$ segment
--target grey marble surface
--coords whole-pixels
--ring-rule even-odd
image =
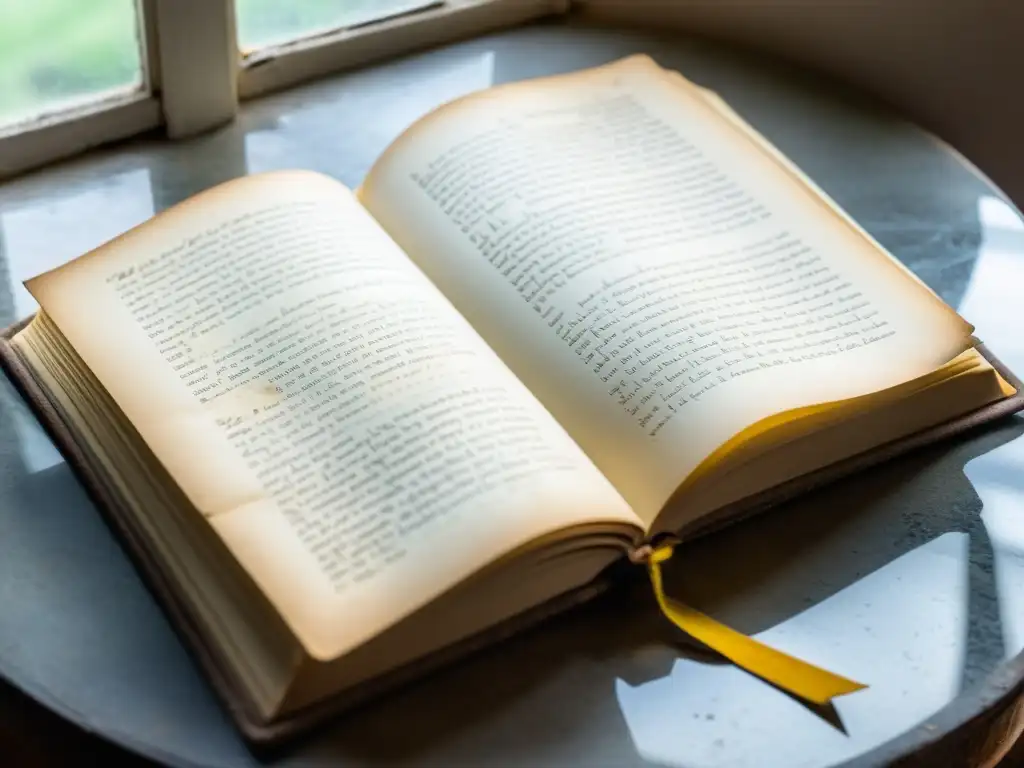
[[[625,590],[355,712],[279,759],[282,764],[540,765],[824,766],[860,757],[870,763],[954,725],[956,702],[981,710],[1024,643],[1024,422],[1016,418],[860,475],[691,546],[674,560],[673,589],[713,615],[788,650],[872,684],[870,690],[837,701],[846,734],[794,701],[735,669],[687,652],[675,639],[642,589]],[[835,86],[764,61],[696,41],[542,25],[503,33],[314,84],[248,104],[235,124],[189,142],[137,141],[0,186],[0,319],[5,324],[34,311],[20,281],[79,254],[203,188],[243,174],[288,167],[316,168],[355,186],[379,152],[409,123],[441,102],[491,84],[596,64],[641,51],[721,94],[938,293],[978,327],[978,333],[1011,368],[1024,373],[1024,221],[996,190],[955,155],[923,133]],[[227,766],[255,763],[72,475],[8,384],[0,381],[0,675],[81,726],[147,756],[182,765]]]

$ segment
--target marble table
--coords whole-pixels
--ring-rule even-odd
[[[718,618],[873,683],[868,691],[837,701],[837,712],[845,730],[742,672],[680,646],[641,588],[628,588],[367,706],[272,761],[275,765],[535,765],[822,766],[852,761],[962,764],[1021,692],[1024,654],[1024,419],[1012,419],[870,471],[690,546],[673,561],[677,591]],[[930,286],[978,327],[978,333],[1010,366],[1024,372],[1024,220],[998,190],[949,148],[862,97],[783,65],[693,40],[548,23],[512,30],[320,82],[247,104],[235,124],[185,143],[138,140],[0,186],[0,318],[5,324],[34,311],[21,280],[83,252],[195,192],[238,175],[285,167],[316,168],[355,186],[379,152],[410,122],[443,101],[495,83],[593,65],[640,51],[719,92]],[[5,381],[0,382],[0,678],[78,726],[131,752],[176,765],[239,766],[256,764],[75,478]]]

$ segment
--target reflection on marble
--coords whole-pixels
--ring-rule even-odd
[[[811,607],[756,635],[768,644],[858,680],[871,681],[869,689],[837,700],[835,705],[847,733],[843,733],[794,700],[736,668],[689,659],[676,660],[668,676],[636,686],[618,679],[615,692],[639,754],[658,763],[700,768],[723,765],[756,768],[830,764],[847,759],[894,738],[940,709],[959,689],[958,664],[963,651],[968,559],[967,534],[950,532],[923,544]],[[678,733],[700,731],[700,740],[677,738]],[[743,739],[730,738],[738,729],[744,733]]]
[[[522,764],[827,765],[943,724],[943,706],[982,688],[1001,663],[1024,650],[1024,422],[1017,418],[878,467],[682,549],[667,576],[672,592],[740,629],[872,684],[869,690],[838,701],[846,736],[782,694],[681,644],[655,612],[642,579],[604,600],[359,710],[279,760],[283,764]],[[247,104],[234,124],[184,143],[144,138],[0,186],[0,321],[10,322],[34,308],[19,281],[80,253],[201,190],[248,172],[307,166],[355,187],[379,153],[412,121],[449,98],[510,80],[593,65],[641,51],[720,93],[942,297],[978,326],[978,334],[1013,368],[1024,373],[1024,226],[1020,214],[942,145],[856,96],[804,73],[705,42],[550,25],[510,31],[327,80]],[[64,463],[6,382],[0,382],[0,674],[91,729],[145,753],[203,765],[255,765]]]
[[[142,168],[106,176],[102,184],[55,191],[53,195],[22,207],[15,205],[4,209],[0,222],[0,230],[8,275],[8,284],[13,292],[15,314],[17,318],[27,317],[37,309],[37,305],[22,284],[26,279],[58,266],[101,245],[153,216],[154,210],[148,169]]]
[[[1003,199],[984,195],[977,203],[982,236],[977,259],[959,311],[976,326],[978,336],[991,346],[1005,363],[1016,372],[1024,371],[1024,314],[1019,303],[1024,296],[1024,224],[1018,214]],[[983,504],[981,518],[992,544],[996,584],[1005,655],[1008,659],[1024,651],[1024,439],[1019,438],[973,459],[963,469]]]
[[[63,462],[63,457],[53,444],[41,430],[33,415],[25,409],[8,402],[11,425],[17,438],[16,444],[20,452],[25,471],[32,473],[41,472]],[[0,399],[9,398],[9,393],[6,389]]]
[[[977,201],[977,218],[980,230],[980,240],[972,272],[962,299],[957,308],[960,313],[976,327],[976,335],[988,344],[1008,367],[1018,373],[1024,371],[1024,309],[1020,302],[1024,299],[1024,224],[1019,213],[1002,199],[989,195],[982,195]]]
[[[260,126],[245,134],[245,152],[248,170],[252,173],[288,168],[320,166],[325,153],[334,153],[340,158],[363,160],[358,168],[346,168],[343,179],[353,186],[366,174],[372,161],[411,124],[440,104],[492,86],[494,74],[494,52],[486,50],[441,58],[426,65],[414,80],[396,82],[389,79],[374,86],[353,89],[341,97],[340,106],[352,115],[373,115],[374,119],[361,121],[355,125],[339,125],[336,114],[340,105],[335,98],[321,100],[310,99],[308,108]],[[359,146],[358,154],[347,151],[349,146]]]
[[[1024,500],[1024,439],[1019,438],[975,459],[966,465],[964,471],[983,503],[981,518],[991,542],[996,591],[1001,624],[1005,657],[1010,658],[1024,651]]]

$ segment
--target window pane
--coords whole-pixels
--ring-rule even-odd
[[[129,91],[140,87],[143,80],[135,0],[0,0],[0,125],[10,124],[99,99],[120,91]]]
[[[244,53],[270,45],[284,43],[346,27],[354,26],[416,10],[441,4],[441,0],[236,0],[239,46]]]

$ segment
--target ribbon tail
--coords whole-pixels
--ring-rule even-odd
[[[777,650],[726,626],[698,611],[668,598],[664,591],[660,565],[671,553],[670,546],[654,551],[648,562],[648,570],[657,602],[665,616],[681,630],[747,671],[802,699],[821,705],[828,704],[833,698],[863,689],[867,686],[808,663]]]

